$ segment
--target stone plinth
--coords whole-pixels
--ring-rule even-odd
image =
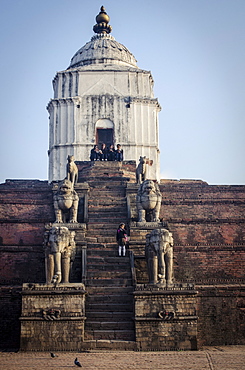
[[[149,286],[141,290],[134,291],[135,305],[135,318],[136,340],[138,350],[192,350],[197,349],[197,330],[196,299],[197,293],[194,289],[188,290],[177,289],[169,290],[163,290]]]
[[[20,350],[49,351],[53,351],[66,350],[77,351],[81,350],[81,346],[84,339],[85,303],[85,289],[84,284],[80,283],[59,284],[56,288],[52,285],[42,284],[32,284],[23,284],[22,291],[22,315],[20,319],[21,323],[21,341]]]

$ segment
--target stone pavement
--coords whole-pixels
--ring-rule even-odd
[[[0,352],[0,370],[10,370],[14,369],[23,370],[61,369],[78,368],[74,363],[75,356],[81,362],[83,370],[143,370],[147,369],[156,370],[244,370],[245,368],[245,346],[218,346],[216,347],[206,347],[199,351],[172,351],[158,352],[108,351],[93,351],[81,353],[65,352],[59,352],[57,358],[51,358],[50,353],[46,352]]]

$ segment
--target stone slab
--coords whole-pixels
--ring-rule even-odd
[[[38,351],[77,350],[81,350],[81,344],[84,339],[85,303],[85,289],[84,284],[80,283],[68,284],[60,284],[55,287],[54,284],[32,284],[23,284],[22,291],[22,313],[20,318],[21,326],[21,335],[20,346],[21,350],[29,351],[32,350]]]

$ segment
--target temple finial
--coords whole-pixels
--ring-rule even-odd
[[[108,24],[110,20],[110,18],[107,14],[104,7],[105,6],[101,6],[100,13],[96,16],[96,20],[97,24],[95,26],[94,24],[93,30],[95,33],[102,34],[108,34],[112,31],[112,27],[109,25]]]

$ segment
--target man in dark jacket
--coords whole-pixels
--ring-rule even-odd
[[[97,145],[93,145],[95,146],[91,149],[90,155],[90,159],[91,161],[100,160],[101,156],[101,151],[99,150]]]
[[[113,145],[112,143],[108,149],[107,154],[107,160],[110,161],[115,161],[115,150]]]
[[[115,152],[115,160],[118,161],[123,161],[123,150],[121,149],[121,145],[119,144],[117,144],[117,148]]]

